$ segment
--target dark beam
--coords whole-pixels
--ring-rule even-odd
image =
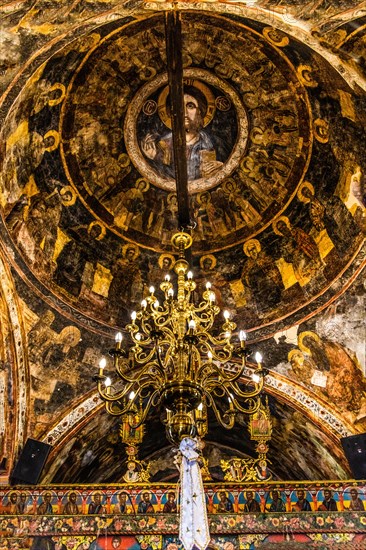
[[[173,147],[178,206],[178,227],[187,230],[191,223],[189,211],[189,203],[186,147],[183,80],[182,45],[181,17],[179,11],[174,11],[165,12],[166,51],[167,57],[167,65],[172,126]]]

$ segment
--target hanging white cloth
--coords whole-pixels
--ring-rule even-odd
[[[207,515],[206,503],[202,480],[200,467],[198,461],[200,454],[196,451],[197,445],[197,441],[187,437],[181,441],[179,449],[182,455],[180,475],[181,487],[180,512],[180,524],[179,537],[185,549],[186,550],[192,550],[196,548],[199,550],[205,550],[210,542],[210,538]]]

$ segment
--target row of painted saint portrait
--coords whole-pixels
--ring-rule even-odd
[[[122,257],[114,263],[114,267],[95,264],[95,255],[102,259],[107,230],[101,222],[92,222],[88,225],[79,225],[68,230],[67,235],[61,228],[62,209],[66,204],[75,202],[76,198],[69,189],[63,188],[48,195],[37,193],[30,197],[22,196],[17,203],[8,208],[6,219],[10,231],[27,257],[39,272],[53,273],[54,282],[73,296],[114,299],[116,292],[120,301],[127,304],[134,296],[137,302],[142,298],[144,285],[152,284],[144,279],[144,272],[157,267],[152,265],[147,269],[143,268],[146,261],[139,258],[140,250],[136,245],[123,246]],[[259,240],[251,239],[244,244],[243,271],[240,277],[243,287],[244,299],[250,307],[251,300],[261,312],[265,303],[276,304],[284,291],[297,283],[308,292],[311,288],[312,279],[326,278],[327,256],[342,258],[350,251],[350,246],[362,229],[356,219],[341,199],[333,196],[324,201],[318,198],[310,182],[304,182],[298,192],[298,199],[302,203],[311,229],[307,231],[291,223],[285,215],[273,222],[273,229],[278,239],[279,252],[277,259],[273,258]],[[197,231],[209,237],[226,234],[218,224],[219,217],[208,193],[203,193],[197,211]],[[222,215],[229,216],[229,194],[223,202]],[[166,228],[169,240],[175,225],[168,224]],[[122,275],[127,279],[122,288],[119,281]],[[274,289],[275,295],[268,294],[267,289]],[[201,269],[205,271],[213,269],[204,267],[201,260]],[[247,207],[242,206],[240,212],[247,213]],[[163,212],[170,212],[171,203]],[[260,289],[254,282],[261,280]],[[117,292],[124,288],[122,296]],[[364,208],[360,202],[358,209]],[[260,298],[264,295],[266,300]]]
[[[88,514],[92,515],[109,514],[131,514],[178,513],[179,509],[176,493],[170,491],[159,498],[154,494],[144,490],[136,497],[131,495],[125,490],[107,498],[99,492],[86,497],[76,491],[70,491],[67,496],[61,497],[49,491],[32,499],[25,491],[11,491],[3,500],[0,510],[0,514],[21,515],[35,514],[42,515],[51,515],[58,514],[71,515]],[[330,489],[321,490],[316,493],[301,489],[290,491],[273,490],[257,492],[250,490],[234,494],[223,490],[216,493],[210,498],[206,497],[208,513],[237,513],[290,512],[341,511],[345,510],[358,511],[365,511],[366,496],[357,487],[352,487],[342,492],[334,492]]]

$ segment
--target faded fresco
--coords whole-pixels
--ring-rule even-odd
[[[194,269],[202,282],[209,273],[220,298],[248,329],[275,322],[308,305],[320,294],[325,303],[331,293],[324,293],[358,252],[365,233],[364,150],[356,144],[362,142],[364,106],[337,75],[337,100],[330,86],[332,71],[315,53],[304,53],[293,38],[291,51],[289,37],[270,28],[249,29],[242,23],[217,20],[208,15],[200,19],[187,13],[183,22],[186,120],[187,130],[190,207],[194,224]],[[174,171],[163,43],[164,31],[161,17],[156,16],[131,24],[107,25],[73,43],[44,63],[27,83],[4,128],[5,150],[1,200],[4,222],[11,239],[27,265],[48,289],[82,313],[116,326],[126,323],[128,311],[141,301],[150,283],[150,272],[158,268],[161,253],[171,254],[171,237],[177,226],[177,199],[174,192]],[[213,258],[216,268],[208,271],[203,268],[205,256]],[[348,139],[341,138],[347,120],[353,123],[347,125]],[[129,52],[138,50],[139,54],[131,58]]]
[[[341,436],[366,432],[364,236],[366,232],[365,151],[365,6],[352,0],[284,2],[262,0],[258,2],[206,2],[204,14],[197,3],[182,3],[184,94],[190,216],[193,236],[192,262],[197,301],[210,280],[219,307],[227,307],[238,327],[248,331],[248,347],[262,351],[269,372],[267,385],[274,430],[268,458],[273,477],[345,479],[352,474],[338,443]],[[115,330],[124,326],[153,283],[160,298],[159,285],[167,273],[175,281],[172,237],[178,226],[178,203],[175,191],[163,16],[166,2],[61,2],[41,0],[31,7],[26,3],[2,5],[3,33],[0,48],[1,122],[0,239],[8,270],[0,301],[0,436],[4,434],[13,413],[17,420],[16,442],[0,438],[0,466],[4,456],[10,465],[12,452],[29,436],[51,441],[56,448],[44,471],[44,480],[82,483],[121,480],[126,471],[127,457],[117,423],[98,411],[94,377],[100,357],[112,347]],[[245,424],[223,436],[214,426],[205,455],[212,480],[223,481],[220,459],[229,460],[234,448],[242,458],[256,454]],[[158,419],[154,418],[141,446],[139,459],[151,462],[152,481],[175,480],[178,475],[166,445],[157,439]],[[229,550],[239,540],[217,540],[212,545]],[[226,495],[213,504],[230,507],[231,495]],[[163,541],[169,550],[178,545],[174,537]]]
[[[222,169],[225,162],[227,161],[237,139],[237,123],[233,106],[229,97],[220,95],[220,91],[208,86],[198,79],[186,79],[184,86],[184,104],[187,151],[187,167],[188,181],[193,182],[202,178],[208,179]],[[154,171],[155,177],[161,177],[165,179],[175,179],[175,172],[169,103],[170,99],[168,85],[164,87],[146,99],[142,111],[136,120],[136,135],[141,151]],[[199,187],[207,185],[205,181]]]

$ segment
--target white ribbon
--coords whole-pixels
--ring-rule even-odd
[[[198,461],[200,455],[196,451],[197,442],[194,439],[186,437],[181,441],[179,449],[182,455],[181,469],[180,473],[181,481],[180,524],[179,537],[185,549],[190,550],[197,548],[197,550],[206,550],[210,541],[210,537],[208,525],[207,512],[200,467]]]

